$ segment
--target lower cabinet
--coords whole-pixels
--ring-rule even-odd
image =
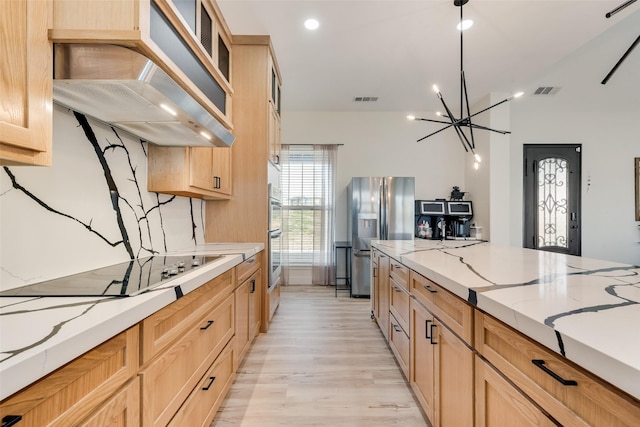
[[[390,315],[389,334],[389,345],[397,360],[406,378],[409,378],[410,364],[410,340],[407,332],[403,329],[402,325],[393,314]]]
[[[140,372],[142,383],[142,422],[144,426],[166,426],[202,378],[205,372],[232,337],[234,332],[234,300],[233,295],[229,295],[227,299],[185,331],[184,335]]]
[[[473,352],[463,341],[450,331],[436,318],[417,301],[411,300],[411,324],[412,338],[410,346],[411,361],[410,378],[411,385],[433,426],[473,426],[474,403]]]
[[[90,416],[84,421],[79,424],[80,427],[103,427],[108,426],[135,427],[140,425],[140,381],[138,377],[134,377],[131,381],[104,403]]]
[[[387,340],[389,340],[390,316],[390,258],[386,255],[380,253],[378,260],[377,281],[377,285],[378,297],[377,295],[378,313],[377,322],[383,334]]]
[[[502,427],[553,426],[558,425],[549,418],[534,404],[483,360],[476,356],[476,373],[475,377],[476,397],[476,427]]]
[[[172,427],[179,427],[183,426],[196,427],[205,427],[209,426],[222,402],[235,377],[235,370],[233,364],[233,345],[230,343],[218,357],[194,389],[180,409],[168,425]]]
[[[86,425],[96,425],[92,413],[96,407],[102,408],[95,417],[118,418],[117,412],[137,411],[139,407],[136,393],[125,393],[119,396],[118,390],[131,379],[135,377],[138,367],[138,327],[134,326],[93,349],[59,369],[14,395],[4,400],[0,405],[0,418],[12,416],[21,416],[22,420],[16,425],[20,427],[65,426],[79,425],[86,419]],[[138,425],[134,423],[121,425]]]

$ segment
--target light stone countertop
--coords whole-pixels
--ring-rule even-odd
[[[372,245],[391,257],[545,346],[640,400],[640,267],[549,252],[499,245],[481,241],[427,240],[413,241],[374,241]]]
[[[264,249],[264,244],[231,243],[227,244],[206,244],[181,251],[176,251],[162,255],[222,255],[219,259],[204,265],[194,271],[181,274],[144,293],[129,297],[0,297],[0,401],[139,322],[177,299],[177,286],[186,295],[216,277]]]

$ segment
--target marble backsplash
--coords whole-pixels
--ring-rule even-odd
[[[79,272],[114,263],[193,246],[204,243],[204,230],[205,204],[202,200],[147,192],[147,144],[127,133],[54,104],[53,167],[4,167],[0,172],[0,289],[6,289]]]

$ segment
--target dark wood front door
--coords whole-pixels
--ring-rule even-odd
[[[524,247],[576,255],[581,255],[581,145],[556,144],[534,145],[524,144],[524,210]]]

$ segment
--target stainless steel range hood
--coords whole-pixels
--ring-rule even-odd
[[[56,44],[54,48],[54,72],[53,97],[55,102],[127,131],[151,143],[170,146],[207,146],[230,147],[236,138],[228,130],[155,63],[139,53],[121,46],[93,44]]]

